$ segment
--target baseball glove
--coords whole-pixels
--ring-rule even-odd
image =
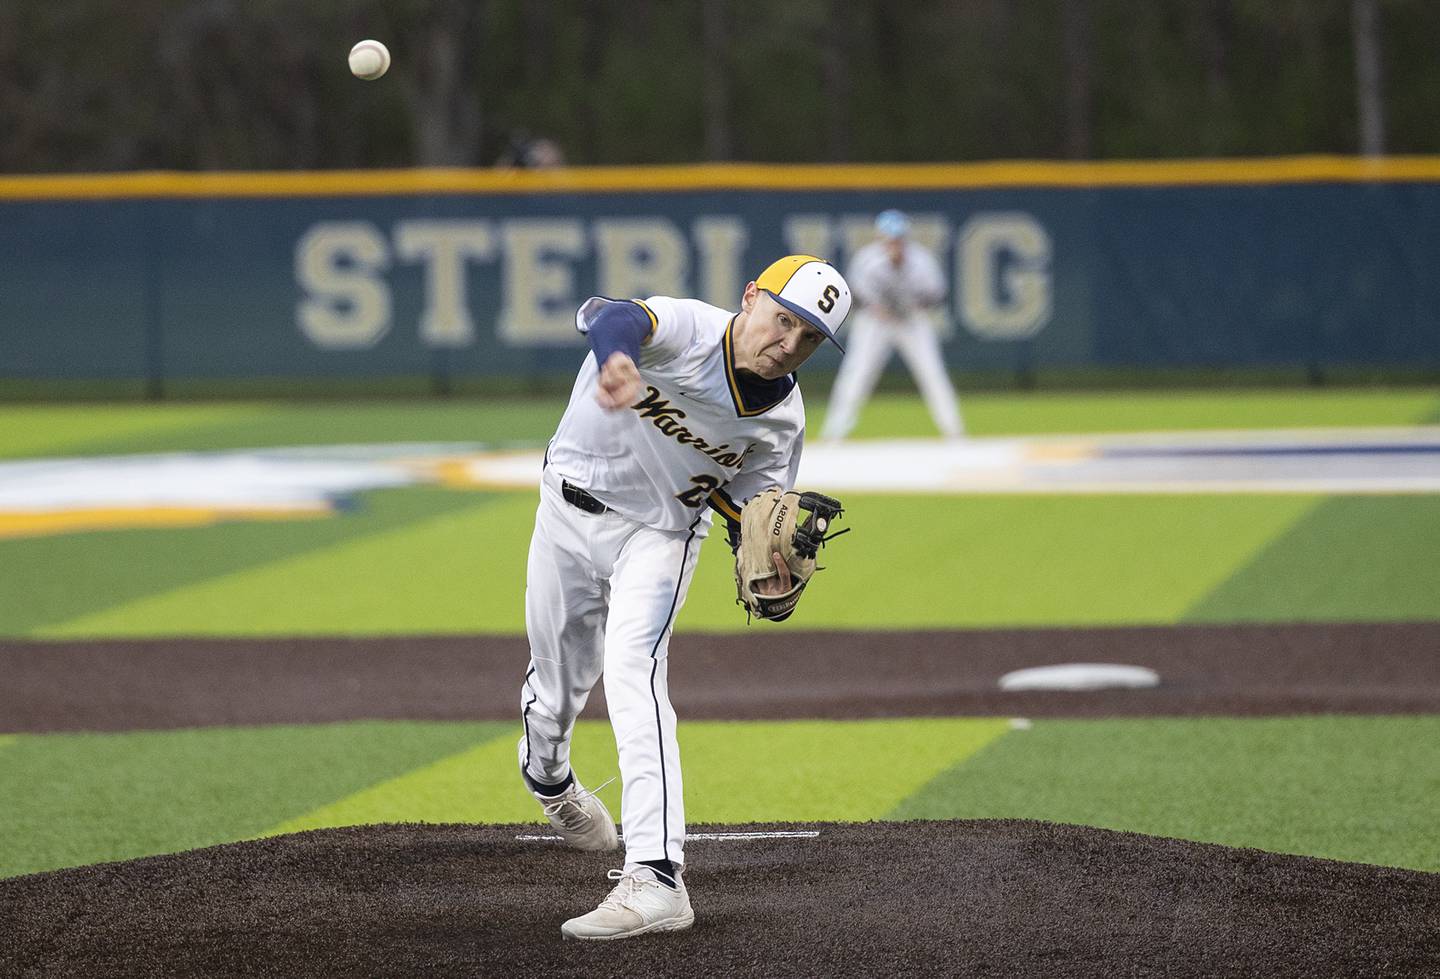
[[[838,500],[813,492],[785,492],[774,486],[750,499],[741,511],[740,539],[735,552],[736,561],[737,603],[745,607],[749,615],[774,621],[784,620],[792,613],[810,579],[817,569],[816,550],[830,539],[847,531],[826,535],[832,523],[844,511]],[[792,587],[783,593],[767,594],[756,589],[762,582],[780,577],[772,556],[779,552],[790,573]]]

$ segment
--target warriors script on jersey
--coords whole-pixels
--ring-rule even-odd
[[[736,369],[734,326],[732,314],[696,300],[658,297],[626,304],[641,309],[652,325],[636,365],[644,382],[643,395],[624,412],[603,409],[594,397],[600,369],[592,356],[584,364],[549,452],[549,466],[618,512],[647,525],[672,530],[688,529],[705,503],[713,501],[731,519],[739,519],[734,506],[770,485],[793,486],[805,420],[803,399],[792,375],[768,380]],[[579,312],[584,329],[612,303],[607,299],[590,299]],[[703,538],[711,521],[703,509],[697,531]]]
[[[683,409],[671,406],[656,387],[649,385],[643,399],[631,406],[663,433],[673,438],[682,445],[689,445],[711,458],[718,464],[725,467],[738,467],[753,448],[753,444],[748,445],[738,454],[731,450],[729,442],[713,447],[702,437],[696,435],[688,428],[681,425],[678,420],[688,416]],[[694,400],[693,396],[680,392],[681,396]]]

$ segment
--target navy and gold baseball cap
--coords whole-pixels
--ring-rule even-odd
[[[852,301],[850,289],[839,271],[827,261],[810,255],[791,255],[780,259],[766,268],[756,280],[756,286],[791,312],[817,329],[844,351],[837,338],[838,331],[850,310]]]

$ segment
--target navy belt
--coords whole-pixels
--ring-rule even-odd
[[[597,515],[606,513],[611,509],[584,490],[562,479],[561,493],[566,502],[584,511]]]

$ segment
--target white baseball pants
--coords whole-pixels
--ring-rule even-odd
[[[847,347],[831,394],[821,438],[842,439],[853,429],[862,408],[893,351],[897,348],[914,378],[936,426],[944,437],[959,437],[963,431],[956,395],[944,366],[944,360],[937,336],[927,316],[918,312],[899,322],[882,318],[862,308],[856,312],[853,327],[845,341]]]
[[[674,621],[685,599],[702,540],[694,530],[673,532],[650,529],[612,511],[597,515],[579,509],[562,499],[559,477],[546,468],[528,562],[525,619],[532,657],[520,697],[526,742],[525,771],[534,780],[551,785],[562,781],[570,770],[570,743],[574,724],[601,675],[618,751],[622,788],[621,821],[624,829],[627,865],[646,860],[667,859],[682,865],[685,830],[682,783],[675,714],[668,696],[668,644]]]

